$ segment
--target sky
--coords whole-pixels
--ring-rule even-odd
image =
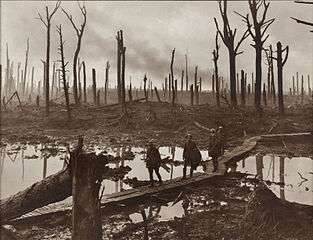
[[[97,81],[99,86],[103,86],[106,60],[110,62],[110,86],[116,86],[116,34],[118,30],[122,29],[124,33],[124,44],[126,48],[126,84],[131,77],[133,85],[140,86],[145,73],[155,86],[160,87],[170,70],[171,50],[176,49],[174,74],[180,84],[181,71],[185,68],[183,55],[188,54],[189,66],[189,79],[193,79],[195,65],[199,67],[198,76],[202,76],[204,89],[211,88],[211,76],[213,68],[212,53],[215,46],[215,37],[216,29],[213,19],[216,16],[221,26],[221,20],[217,1],[211,1],[111,1],[86,1],[87,17],[86,29],[83,36],[80,58],[86,62],[88,82],[91,83],[91,68],[95,68],[97,72]],[[46,42],[46,31],[44,25],[36,18],[39,11],[42,15],[47,4],[51,10],[55,5],[55,1],[1,1],[1,58],[3,65],[6,61],[5,50],[7,42],[9,49],[9,56],[16,66],[19,61],[23,66],[25,61],[26,39],[30,40],[29,67],[35,66],[35,79],[39,81],[43,76],[41,59],[45,60]],[[297,4],[292,1],[272,1],[268,13],[268,18],[274,17],[275,21],[268,30],[270,36],[264,46],[272,44],[276,50],[276,43],[281,40],[283,47],[288,45],[290,49],[288,60],[284,68],[284,76],[285,88],[290,88],[292,76],[298,71],[300,75],[313,75],[313,35],[310,28],[296,23],[289,17],[296,17],[304,20],[313,21],[313,15],[312,6]],[[60,9],[52,19],[51,38],[51,60],[56,62],[59,58],[57,50],[59,40],[55,25],[63,24],[65,47],[65,56],[67,61],[72,62],[77,38],[72,26]],[[255,53],[254,48],[250,46],[253,40],[249,36],[242,45],[241,49],[245,52],[237,57],[237,71],[244,70],[248,73],[248,82],[255,67]],[[237,40],[246,29],[246,25],[234,11],[244,14],[248,13],[248,1],[229,1],[228,12],[232,28],[237,28]],[[219,69],[224,78],[228,80],[228,53],[226,47],[220,41],[220,50]],[[61,6],[73,15],[74,21],[79,24],[83,21],[76,1],[63,1]],[[263,57],[263,79],[266,79],[266,61]],[[72,68],[69,64],[70,73]]]

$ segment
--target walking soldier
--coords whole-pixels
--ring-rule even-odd
[[[161,163],[161,157],[159,151],[156,147],[153,142],[153,140],[150,140],[149,143],[148,150],[147,148],[146,166],[149,172],[150,183],[150,187],[154,185],[153,174],[153,170],[159,179],[159,183],[162,184],[162,180],[159,170]]]
[[[192,137],[189,133],[187,136],[187,141],[185,144],[183,152],[184,165],[183,170],[183,179],[187,178],[186,177],[187,166],[190,166],[190,177],[192,177],[193,173],[193,171],[197,168],[201,161],[201,154],[199,150],[196,145],[196,144],[192,139]]]

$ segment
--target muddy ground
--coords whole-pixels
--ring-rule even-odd
[[[150,138],[154,138],[160,145],[172,145],[183,146],[186,134],[191,133],[200,147],[205,148],[208,144],[208,132],[194,125],[195,121],[208,128],[215,128],[219,126],[224,126],[227,138],[228,148],[238,144],[246,137],[269,133],[284,133],[313,131],[312,119],[313,115],[313,107],[309,104],[302,107],[287,109],[285,116],[281,117],[277,114],[277,108],[267,108],[259,114],[252,107],[232,109],[228,107],[217,108],[209,105],[203,105],[191,107],[184,105],[178,105],[173,109],[169,103],[159,103],[155,102],[145,103],[136,102],[127,105],[127,114],[122,114],[122,109],[119,105],[97,107],[89,106],[72,107],[72,119],[68,121],[64,106],[53,104],[49,118],[45,117],[44,108],[39,108],[32,106],[26,106],[22,112],[17,108],[8,110],[2,113],[2,127],[1,136],[8,141],[32,141],[49,141],[57,139],[61,141],[73,141],[77,139],[77,135],[85,135],[85,143],[106,143],[112,145],[120,144],[127,145],[145,145]]]
[[[16,109],[8,110],[2,114],[2,123],[1,138],[2,142],[74,142],[78,135],[84,135],[85,143],[94,144],[144,146],[151,137],[160,145],[167,146],[183,146],[186,134],[191,133],[198,144],[203,149],[208,146],[208,132],[196,126],[195,121],[208,128],[215,128],[221,125],[225,128],[227,140],[226,148],[230,149],[240,144],[246,137],[269,133],[280,133],[307,132],[313,130],[313,110],[311,104],[295,109],[287,109],[286,114],[282,117],[277,114],[277,110],[268,108],[261,113],[256,113],[253,108],[243,109],[231,109],[226,107],[221,109],[206,105],[192,107],[184,106],[177,106],[173,108],[167,103],[141,103],[137,102],[127,106],[127,114],[122,114],[121,107],[116,105],[96,107],[89,106],[73,107],[72,113],[73,119],[69,122],[63,107],[54,104],[49,118],[44,117],[44,109],[31,106],[25,107],[23,112]],[[183,198],[176,203],[182,205],[184,212],[182,216],[169,221],[159,221],[157,212],[159,207],[175,200],[180,192],[163,197],[159,201],[148,199],[145,205],[134,205],[134,212],[141,213],[143,209],[151,208],[152,215],[144,217],[138,222],[133,223],[126,210],[118,206],[121,211],[103,216],[104,239],[225,239],[312,239],[312,215],[301,220],[302,228],[291,232],[283,229],[276,229],[274,223],[273,227],[260,229],[253,224],[247,225],[247,208],[257,180],[248,180],[242,175],[218,177],[208,182],[189,188],[183,189]],[[19,223],[13,224],[16,239],[70,239],[70,216],[63,216],[36,223],[27,224]],[[281,143],[270,148],[271,152],[288,155],[307,156],[313,156],[311,145],[300,143]],[[270,150],[264,146],[258,146],[257,150],[266,153]],[[313,212],[311,207],[305,212]]]

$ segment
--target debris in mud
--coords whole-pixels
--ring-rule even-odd
[[[106,166],[104,172],[104,178],[107,179],[114,181],[117,181],[124,178],[127,173],[131,171],[131,168],[128,166],[121,166],[117,168],[111,168]]]
[[[313,217],[312,213],[313,207],[300,207],[291,203],[281,200],[263,184],[259,184],[254,191],[250,195],[244,220],[242,222],[243,227],[245,230],[245,238],[250,238],[254,239],[258,234],[258,238],[266,239],[266,237],[271,238],[277,234],[278,234],[287,238],[299,238],[299,236],[312,236],[313,232],[312,223]]]

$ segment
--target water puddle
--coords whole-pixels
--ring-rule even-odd
[[[40,180],[63,169],[66,165],[65,160],[69,159],[68,149],[72,149],[72,146],[68,146],[59,144],[40,144],[36,145],[24,144],[15,144],[0,147],[0,168],[1,190],[1,199],[5,198],[25,189]],[[103,186],[105,187],[104,194],[109,194],[125,190],[131,188],[131,183],[134,177],[138,181],[148,181],[149,177],[145,162],[145,149],[137,147],[123,147],[111,148],[104,146],[86,146],[86,150],[91,150],[97,153],[105,152],[116,157],[121,157],[118,161],[108,164],[109,167],[114,168],[124,167],[128,166],[132,169],[126,175],[114,180],[103,180]],[[162,159],[167,158],[175,161],[168,161],[161,166],[160,173],[164,180],[168,180],[177,177],[182,176],[183,165],[181,164],[183,160],[182,157],[183,149],[179,147],[159,147]],[[208,156],[207,151],[201,151],[203,160],[207,160]],[[197,168],[198,173],[203,171],[201,166]]]
[[[313,205],[313,159],[305,157],[293,157],[291,158],[283,156],[278,156],[271,154],[263,156],[259,154],[249,157],[237,163],[236,171],[251,174],[265,181],[269,188],[274,192],[277,197],[291,202],[295,202],[308,205]]]

